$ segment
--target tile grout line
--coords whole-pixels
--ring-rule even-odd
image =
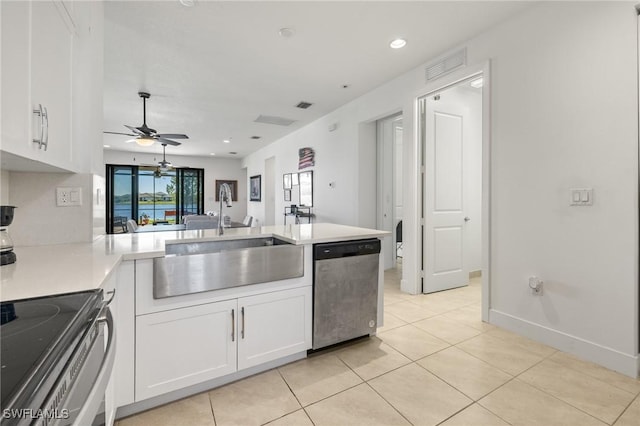
[[[437,373],[430,370],[426,367],[418,363],[418,361],[425,359],[431,356],[430,355],[415,361],[417,366],[425,370],[456,390],[471,400],[476,403],[481,399],[498,389],[510,381],[515,377],[492,366],[484,361],[480,360],[486,364],[490,367],[495,368],[499,371],[510,376],[510,378],[505,382],[501,384],[495,388],[491,390],[477,399],[475,399],[471,396],[467,394],[453,384],[448,382],[445,378],[439,376]]]
[[[403,418],[407,421],[408,424],[413,426],[414,424],[406,417],[389,401],[374,388],[368,381],[363,382],[374,392],[381,398],[396,412]],[[379,377],[381,376],[376,376]]]
[[[574,371],[588,376],[593,379],[606,383],[622,391],[635,395],[634,400],[636,396],[640,396],[640,390],[632,392],[608,381],[602,378],[596,376],[584,371],[582,371],[572,365],[566,365],[559,362],[553,359],[550,360]],[[558,353],[572,355],[572,354],[560,350],[556,350],[556,352],[550,356],[558,354]],[[617,372],[614,370],[605,369],[617,374],[622,374]],[[589,363],[590,362],[580,359],[580,361]],[[639,382],[640,382],[640,379],[634,379]],[[627,376],[622,376],[626,378],[630,378]]]
[[[211,395],[210,395],[209,391],[207,391],[207,395],[209,402],[209,404],[214,423],[214,426],[217,426],[217,422],[215,416],[214,408],[213,407],[213,403],[211,399]]]
[[[533,384],[521,379],[518,380],[522,382],[529,386],[556,400],[561,402],[600,422],[607,424],[609,424],[608,422],[593,415],[576,406],[571,403],[553,395]],[[523,374],[550,358],[554,354],[558,352],[556,349],[554,352],[546,356],[538,362],[528,368],[524,370],[516,376],[514,376],[514,380],[518,378]]]
[[[631,400],[631,401],[625,408],[616,418],[613,423],[610,424],[615,425],[618,421],[627,411],[630,407],[636,400],[640,401],[640,392],[636,397]]]

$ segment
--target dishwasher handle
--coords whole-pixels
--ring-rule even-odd
[[[314,244],[314,260],[319,260],[332,259],[372,254],[379,254],[381,250],[381,243],[379,239],[375,238],[376,239],[359,240],[343,242],[318,244]]]

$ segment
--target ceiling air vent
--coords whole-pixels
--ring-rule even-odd
[[[312,104],[312,103],[307,102],[303,101],[300,101],[296,106],[297,108],[306,109],[313,105]]]
[[[464,48],[450,55],[427,67],[425,73],[427,83],[449,73],[454,70],[465,65],[466,63],[466,48]]]
[[[260,123],[277,125],[282,126],[288,126],[295,122],[296,120],[289,119],[281,117],[270,116],[260,115],[254,122]]]

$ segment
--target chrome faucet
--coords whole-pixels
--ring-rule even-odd
[[[224,219],[223,212],[223,201],[225,202],[227,207],[232,207],[232,195],[230,186],[226,183],[222,183],[220,187],[219,194],[220,205],[219,212],[218,234],[223,236],[224,230],[223,223]]]

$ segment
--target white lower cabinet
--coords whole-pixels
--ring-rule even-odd
[[[235,317],[237,310],[237,300],[232,300],[172,310],[136,317],[136,402],[228,374],[236,371]]]
[[[142,400],[213,379],[241,370],[301,352],[311,347],[311,286],[277,291],[223,301],[136,316],[136,401]]]
[[[238,341],[238,370],[251,367],[280,358],[304,351],[311,347],[311,287],[303,287],[290,290],[269,293],[246,297],[238,299],[240,337]]]

